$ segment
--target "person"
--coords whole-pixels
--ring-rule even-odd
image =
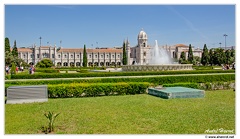
[[[18,67],[16,65],[16,73],[18,73]]]
[[[32,74],[32,67],[30,67],[29,70],[29,74]]]
[[[232,66],[232,69],[235,70],[235,61]]]
[[[34,74],[35,70],[34,66],[32,66],[32,74]]]
[[[23,66],[20,66],[20,71],[23,71]]]
[[[9,74],[9,68],[10,67],[6,66],[6,74]]]

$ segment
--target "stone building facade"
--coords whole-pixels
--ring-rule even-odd
[[[45,58],[47,58],[51,60],[55,66],[82,66],[83,64],[83,48],[61,48],[59,49],[55,47],[57,46],[51,47],[53,46],[43,46],[37,47],[35,46],[31,48],[18,48],[19,56],[21,58],[26,62],[29,64],[35,65],[40,61]],[[122,49],[110,48],[106,48],[102,49],[86,49],[87,53],[87,58],[88,66],[93,66],[91,65],[95,64],[95,66],[106,66],[121,65],[122,61]]]
[[[64,67],[73,66],[83,66],[83,48],[65,48],[53,46],[34,46],[26,48],[18,48],[19,56],[21,58],[28,64],[36,65],[40,61],[45,58],[47,58],[51,60],[55,66],[66,66]],[[87,65],[90,66],[94,65],[97,66],[113,66],[117,65],[121,66],[122,62],[123,54],[122,47],[117,48],[106,48],[90,49],[86,49],[87,53]],[[145,65],[149,62],[149,58],[151,54],[150,51],[151,47],[148,43],[148,37],[146,33],[142,29],[137,37],[138,45],[131,47],[129,42],[130,41],[126,40],[126,50],[128,59],[127,63],[130,65],[137,64],[141,65]],[[186,52],[186,57],[188,52],[188,46],[183,44],[178,44],[173,46],[160,46],[167,50],[171,58],[179,59],[182,51]],[[202,50],[198,48],[196,50],[193,46],[193,55],[201,57],[202,53]]]

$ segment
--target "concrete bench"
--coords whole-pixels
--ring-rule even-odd
[[[7,99],[6,103],[9,104],[25,103],[40,102],[44,102],[48,101],[48,96],[47,85],[38,85],[36,86],[12,86],[8,87],[7,92]]]

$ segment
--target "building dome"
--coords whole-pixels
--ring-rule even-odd
[[[146,32],[142,31],[144,30],[142,29],[139,34],[138,37],[138,39],[147,39],[147,35]]]

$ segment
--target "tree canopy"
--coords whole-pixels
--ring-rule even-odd
[[[44,68],[48,68],[54,66],[53,62],[49,59],[45,58],[47,59],[44,59],[37,63],[36,67]]]
[[[5,41],[5,54],[7,51],[10,52],[10,43],[8,38],[6,36]]]
[[[86,45],[84,45],[83,59],[83,67],[87,67],[87,58]]]
[[[126,46],[126,42],[124,40],[123,45],[123,65],[127,65],[127,59]]]
[[[189,63],[193,63],[193,53],[191,44],[189,44],[188,57],[188,59]]]
[[[203,53],[202,54],[201,63],[204,65],[208,65],[209,63],[210,57],[209,56],[208,49],[206,45],[207,44],[204,44]]]
[[[14,44],[12,51],[12,55],[15,57],[18,57],[18,50],[16,45],[16,41],[15,39]]]

